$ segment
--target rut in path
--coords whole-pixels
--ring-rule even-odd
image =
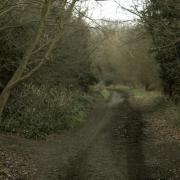
[[[142,132],[143,125],[140,114],[131,109],[127,101],[127,96],[114,92],[113,94],[112,101],[108,105],[103,113],[102,119],[97,119],[97,121],[100,121],[102,125],[97,134],[95,138],[90,142],[85,150],[80,152],[78,157],[72,161],[71,167],[68,170],[65,179],[84,180],[119,180],[134,179],[138,180],[143,179],[147,179],[146,170],[142,148],[143,130]]]
[[[147,179],[146,170],[142,148],[143,132],[142,130],[143,126],[141,114],[131,109],[127,101],[127,97],[125,94],[113,92],[112,99],[109,103],[104,103],[104,102],[97,104],[93,113],[88,122],[78,131],[65,134],[65,135],[50,141],[44,142],[32,142],[20,139],[10,141],[18,145],[18,149],[28,151],[37,167],[37,174],[31,178],[34,180],[57,180],[61,179],[68,180],[124,180],[136,180]],[[5,142],[8,139],[4,139]]]

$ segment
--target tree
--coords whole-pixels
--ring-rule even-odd
[[[179,97],[180,91],[180,35],[179,31],[180,27],[179,21],[180,15],[180,4],[179,0],[147,0],[144,9],[141,13],[141,19],[144,25],[151,36],[155,47],[153,51],[156,55],[156,59],[160,65],[160,77],[162,81],[163,90],[165,94],[169,96],[177,102],[180,101],[180,95]]]
[[[20,82],[32,76],[35,72],[39,70],[39,69],[44,63],[46,61],[49,59],[52,52],[57,44],[61,38],[63,34],[63,27],[66,19],[66,23],[69,20],[72,15],[73,10],[77,0],[72,0],[71,2],[67,2],[66,0],[63,1],[59,4],[58,2],[54,4],[54,0],[45,0],[43,3],[41,11],[41,15],[39,23],[33,39],[29,46],[25,51],[25,52],[16,70],[12,76],[3,89],[0,95],[0,116],[1,116],[13,88]],[[36,62],[34,66],[28,71],[28,65],[33,62],[31,62],[31,57],[32,59],[33,55],[35,49],[38,45],[44,32],[46,27],[46,23],[48,19],[49,13],[53,5],[55,6],[59,6],[60,7],[59,12],[58,23],[57,25],[59,28],[56,34],[53,39],[51,39],[50,43],[46,43],[49,44],[49,45],[44,56],[41,60]]]
[[[98,50],[96,51],[95,66],[97,69],[97,73],[100,77],[106,84],[117,83],[132,86],[139,86],[144,88],[148,90],[159,88],[159,83],[158,70],[159,68],[152,54],[149,53],[149,50],[152,44],[152,42],[145,31],[142,25],[123,25],[119,26],[116,26],[114,32],[112,28],[109,32],[109,37],[101,43]]]

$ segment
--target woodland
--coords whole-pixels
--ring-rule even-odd
[[[88,6],[84,7],[84,0],[0,0],[0,180],[101,180],[148,180],[176,180],[180,179],[180,44],[180,0],[131,0],[131,6],[124,7],[123,0],[108,0],[115,3],[120,11],[132,14],[135,19],[123,20],[106,18],[96,19],[90,16]],[[88,3],[94,2],[102,5],[105,0],[89,0]]]
[[[82,122],[86,119],[91,104],[94,100],[92,93],[93,86],[99,85],[104,87],[118,84],[138,88],[142,88],[148,91],[156,90],[160,91],[177,105],[180,100],[180,20],[180,5],[179,0],[146,0],[142,3],[140,9],[136,3],[132,9],[123,8],[119,2],[119,7],[138,16],[133,22],[115,22],[104,20],[97,22],[87,16],[87,11],[81,8],[81,2],[74,0],[70,1],[64,0],[40,0],[36,1],[30,0],[4,0],[0,2],[0,118],[0,129],[4,132],[16,133],[28,137],[43,137],[50,133],[59,131],[73,127]]]

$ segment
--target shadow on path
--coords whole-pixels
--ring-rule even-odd
[[[140,112],[138,112],[131,108],[127,100],[127,95],[125,94],[123,95],[124,101],[120,103],[116,106],[112,107],[113,113],[111,120],[113,122],[113,126],[111,131],[112,135],[112,146],[114,146],[114,149],[119,149],[118,153],[115,154],[116,158],[119,155],[118,161],[121,161],[121,156],[120,154],[123,148],[126,155],[126,159],[127,179],[132,180],[147,180],[148,176],[146,171],[145,158],[143,152],[143,142],[144,136],[143,131],[144,123]]]
[[[97,122],[101,122],[101,127],[98,131],[95,138],[88,144],[87,148],[80,152],[74,161],[72,161],[71,165],[67,172],[66,180],[119,180],[147,180],[148,178],[146,171],[145,160],[142,147],[144,137],[143,132],[143,127],[144,125],[140,113],[131,108],[127,100],[128,96],[124,93],[113,92],[111,100],[103,111],[99,112],[102,116],[100,118],[102,119],[96,119]]]

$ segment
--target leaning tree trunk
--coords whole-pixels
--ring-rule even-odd
[[[46,20],[48,16],[49,10],[51,6],[51,0],[45,0],[41,13],[41,19],[37,30],[33,40],[29,47],[27,49],[22,59],[21,63],[15,72],[10,80],[5,87],[0,95],[0,119],[2,115],[2,113],[6,105],[10,95],[11,91],[14,86],[14,82],[18,81],[22,76],[32,55],[33,51],[37,45],[43,32],[45,25]],[[12,85],[13,83],[13,87]]]

